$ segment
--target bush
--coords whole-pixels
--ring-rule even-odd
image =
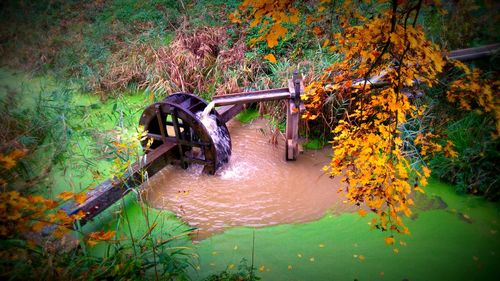
[[[495,130],[494,123],[490,115],[480,115],[474,112],[470,112],[460,119],[448,125],[445,131],[449,139],[453,142],[458,153],[458,158],[448,158],[441,154],[434,157],[430,164],[434,174],[440,178],[456,185],[458,191],[463,193],[468,192],[478,194],[482,194],[489,199],[497,201],[500,197],[500,165],[500,154],[498,149],[500,142],[498,139],[493,139],[491,135]]]

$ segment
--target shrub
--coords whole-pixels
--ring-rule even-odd
[[[458,158],[448,158],[441,154],[435,156],[430,164],[435,175],[442,179],[455,184],[459,192],[468,192],[478,194],[482,194],[489,199],[496,200],[500,198],[500,168],[498,164],[500,160],[499,146],[500,142],[498,139],[492,139],[491,134],[495,129],[494,121],[490,115],[480,115],[474,112],[470,112],[460,119],[448,125],[445,132],[449,139],[453,142],[458,153]]]

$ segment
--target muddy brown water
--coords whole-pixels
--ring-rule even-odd
[[[281,140],[277,145],[270,144],[266,120],[259,119],[249,124],[242,124],[233,120],[228,125],[232,140],[232,155],[230,161],[213,176],[202,174],[201,167],[191,166],[186,170],[173,166],[167,166],[148,181],[146,189],[146,198],[153,207],[172,211],[189,225],[197,228],[197,238],[202,239],[214,233],[221,232],[227,227],[240,226],[251,226],[258,227],[277,224],[306,222],[319,219],[329,211],[340,212],[348,210],[348,205],[344,203],[343,195],[336,192],[340,186],[339,179],[330,179],[321,169],[329,163],[330,149],[303,152],[297,161],[288,162],[284,160],[284,146]]]

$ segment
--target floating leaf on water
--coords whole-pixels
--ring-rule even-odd
[[[212,254],[214,256],[218,254],[216,251],[213,251]]]
[[[298,253],[297,256],[298,258],[302,258],[302,254]]]
[[[235,268],[235,265],[234,264],[230,264],[228,267],[229,271],[230,270]]]
[[[397,254],[399,253],[399,249],[398,248],[394,248],[393,251],[396,255]]]
[[[387,245],[391,245],[394,244],[395,241],[393,237],[385,237],[384,240]]]
[[[314,262],[315,260],[314,256],[313,258],[312,256],[309,260],[311,261],[309,262]]]
[[[365,260],[365,257],[363,255],[359,255],[358,259],[360,260],[358,261],[362,261],[361,262]]]
[[[367,212],[363,209],[359,209],[358,212],[358,214],[362,217],[366,216],[367,214]]]
[[[320,249],[321,248],[324,248],[326,246],[323,244],[319,244]]]
[[[292,265],[288,265],[288,268],[287,266],[288,270],[292,270],[293,269]]]
[[[263,265],[259,267],[259,271],[262,272],[264,272],[266,268],[265,267],[264,265]]]
[[[384,271],[380,272],[380,276],[384,276],[386,274],[383,272]]]

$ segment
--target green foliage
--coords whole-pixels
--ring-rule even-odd
[[[470,47],[474,47],[488,44],[497,43],[500,39],[500,35],[497,29],[500,19],[497,14],[497,4],[495,1],[473,0],[462,0],[460,1],[443,1],[442,8],[447,12],[444,14],[438,13],[438,6],[430,6],[424,7],[422,21],[428,35],[433,41],[450,50]]]
[[[498,150],[500,143],[498,139],[492,139],[491,134],[494,130],[494,125],[490,116],[486,115],[480,115],[472,111],[460,119],[451,123],[446,129],[446,136],[453,142],[458,153],[458,158],[448,158],[441,154],[434,157],[430,164],[434,174],[440,178],[456,185],[457,191],[464,193],[475,193],[482,194],[486,197],[493,200],[500,198],[500,168],[497,163],[500,163],[500,154]]]
[[[303,145],[304,148],[313,150],[317,150],[321,149],[328,143],[323,140],[318,138],[313,138],[311,139],[310,139],[306,142]]]

